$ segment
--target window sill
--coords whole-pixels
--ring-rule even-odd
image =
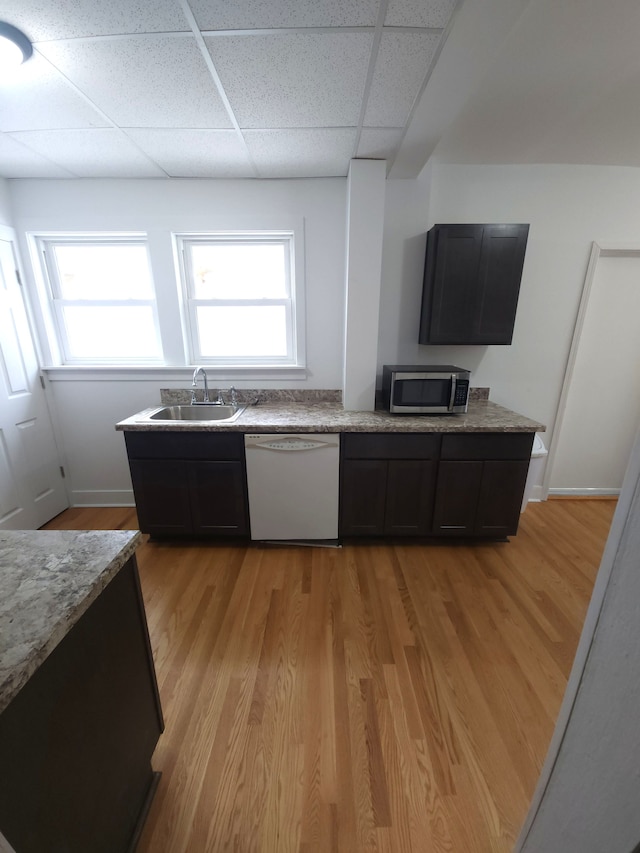
[[[179,381],[190,380],[197,365],[174,366],[116,365],[62,365],[45,367],[41,369],[49,381],[115,381],[174,380]],[[208,377],[223,380],[229,379],[242,380],[299,380],[307,378],[307,369],[303,366],[267,366],[218,367],[211,365],[203,365]]]

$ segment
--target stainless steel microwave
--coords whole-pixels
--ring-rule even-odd
[[[384,365],[383,370],[382,395],[384,407],[392,413],[420,414],[463,413],[467,411],[469,395],[470,371],[452,365]]]

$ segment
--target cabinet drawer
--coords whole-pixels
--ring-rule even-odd
[[[178,459],[243,460],[244,456],[243,433],[184,432],[124,431],[128,457],[138,459]]]
[[[529,459],[535,433],[468,433],[466,434],[444,434],[442,441],[441,458],[448,460],[476,460]]]
[[[343,458],[380,459],[427,459],[437,457],[439,451],[441,438],[440,434],[427,434],[347,433],[342,436],[342,446]]]

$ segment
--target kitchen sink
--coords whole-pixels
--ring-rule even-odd
[[[236,420],[247,406],[212,404],[200,404],[198,405],[177,405],[164,407],[159,409],[148,417],[153,420],[188,421],[223,421],[228,422]]]

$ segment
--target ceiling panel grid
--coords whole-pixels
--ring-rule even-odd
[[[456,0],[281,0],[157,0],[153,4],[123,0],[70,0],[64,4],[44,4],[39,0],[3,0],[2,19],[21,28],[34,43],[34,55],[13,82],[0,82],[0,177],[76,176],[97,177],[292,177],[345,176],[353,156],[393,160],[455,8]]]

